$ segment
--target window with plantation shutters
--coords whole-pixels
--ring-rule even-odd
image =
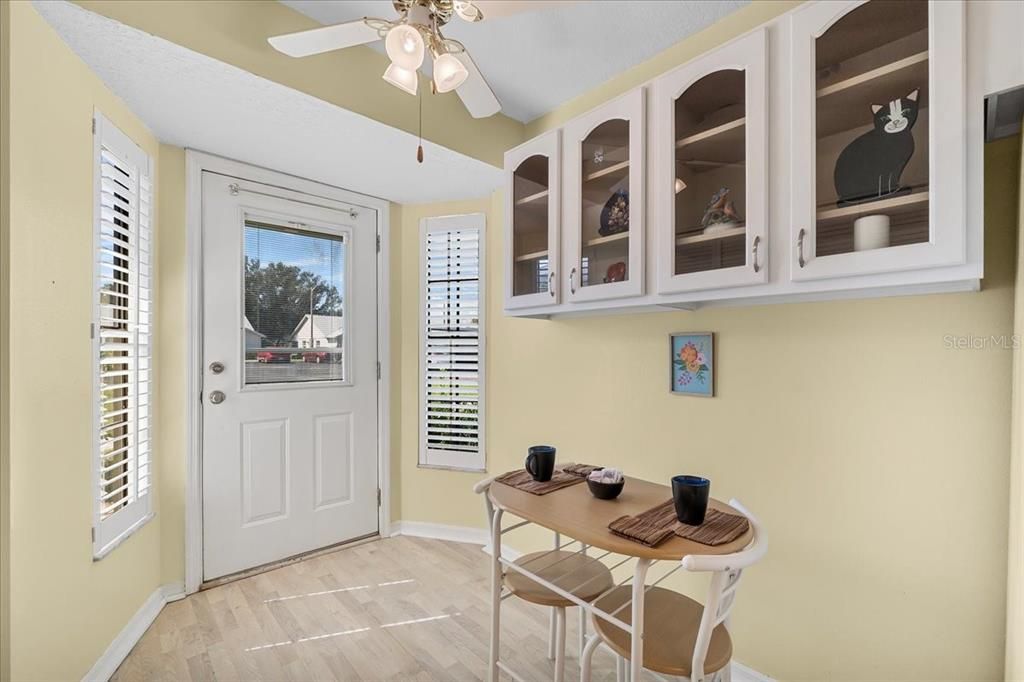
[[[136,144],[98,113],[95,119],[95,265],[93,337],[95,443],[93,453],[93,546],[94,556],[101,557],[151,517],[151,343],[152,335],[151,300],[152,252],[151,229],[152,184],[151,160]]]
[[[421,368],[421,465],[474,470],[484,470],[483,403],[484,390],[483,249],[484,215],[476,214],[425,219],[422,223]]]

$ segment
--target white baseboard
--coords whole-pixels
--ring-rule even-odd
[[[775,682],[774,679],[734,660],[731,664],[731,676],[732,682]]]
[[[490,554],[490,533],[485,529],[424,522],[406,521],[392,523],[390,536],[402,535],[481,545],[484,552]],[[502,554],[506,559],[515,560],[523,554],[514,548],[503,544],[502,549]]]
[[[173,583],[159,587],[153,592],[119,633],[92,667],[83,678],[83,682],[107,682],[157,617],[165,604],[185,597],[184,583]]]
[[[390,536],[401,535],[429,538],[462,543],[485,545],[489,543],[489,532],[485,529],[424,522],[406,521],[399,521],[391,524]]]

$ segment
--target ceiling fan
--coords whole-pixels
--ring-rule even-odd
[[[441,94],[455,90],[470,114],[476,118],[488,117],[500,111],[501,105],[462,43],[443,35],[440,29],[454,17],[473,23],[484,19],[484,13],[473,0],[392,0],[400,16],[393,20],[366,17],[361,19],[331,26],[271,37],[267,40],[276,50],[293,57],[302,57],[373,42],[382,39],[391,62],[382,77],[387,82],[412,95],[417,95],[418,83],[417,71],[421,67],[428,51],[432,59],[433,88]],[[490,15],[502,15],[548,3],[492,1],[484,4]]]

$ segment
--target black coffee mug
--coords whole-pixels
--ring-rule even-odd
[[[552,446],[544,445],[536,445],[529,448],[529,453],[525,461],[524,466],[527,472],[532,476],[535,481],[550,481],[554,471],[556,448]]]
[[[688,475],[676,475],[671,480],[672,492],[677,518],[681,523],[694,526],[702,524],[705,518],[709,497],[710,481],[703,477]]]

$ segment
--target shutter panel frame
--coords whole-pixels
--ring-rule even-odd
[[[93,507],[92,539],[94,560],[100,560],[153,517],[152,438],[150,416],[153,394],[150,369],[152,358],[152,247],[153,159],[97,110],[94,114],[94,205],[92,346],[93,356],[93,433],[91,495]]]
[[[422,219],[420,225],[420,306],[419,466],[481,472],[486,468],[485,442],[486,262],[485,238],[486,220],[483,213]]]

